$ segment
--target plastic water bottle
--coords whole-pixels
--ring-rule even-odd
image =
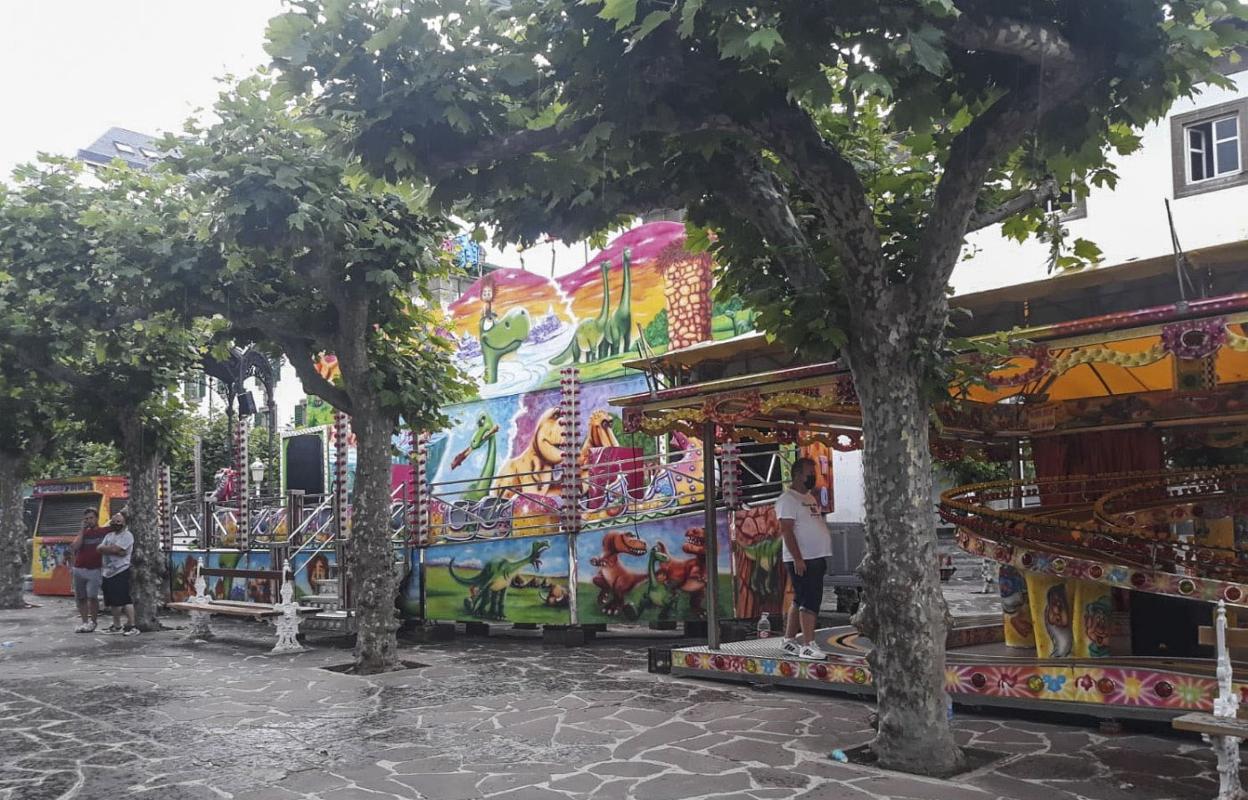
[[[951,696],[947,693],[946,696],[946,708],[947,720],[952,721],[954,717],[954,709]]]
[[[772,630],[768,612],[763,612],[757,624],[757,635],[759,639],[770,638]]]

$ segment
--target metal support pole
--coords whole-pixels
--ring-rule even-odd
[[[288,490],[286,504],[287,542],[297,547],[302,544],[303,533],[296,537],[295,533],[304,522],[304,490]]]
[[[215,515],[213,494],[206,494],[202,496],[201,510],[202,508],[200,539],[200,547],[205,550],[212,549],[215,530]]]
[[[707,631],[709,648],[716,651],[720,646],[720,633],[718,619],[718,593],[717,516],[715,504],[715,451],[716,423],[708,420],[703,427],[703,469],[705,548],[707,583],[706,591],[707,609]]]

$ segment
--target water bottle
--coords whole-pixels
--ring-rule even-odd
[[[759,639],[768,638],[771,636],[771,623],[769,617],[768,612],[763,612],[757,624],[757,635]]]
[[[946,692],[946,710],[947,720],[952,721],[954,717],[954,709],[951,696]]]

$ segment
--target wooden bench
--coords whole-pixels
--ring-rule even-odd
[[[1248,720],[1241,719],[1239,713],[1239,696],[1234,688],[1230,652],[1230,647],[1242,647],[1248,643],[1248,629],[1227,629],[1225,603],[1219,600],[1214,627],[1201,626],[1198,631],[1199,642],[1216,646],[1219,692],[1213,703],[1213,713],[1200,712],[1185,714],[1172,720],[1172,727],[1178,730],[1200,733],[1211,746],[1217,758],[1220,781],[1218,800],[1245,800],[1239,774],[1240,760],[1240,744],[1248,735]]]
[[[277,631],[277,642],[271,652],[276,654],[298,652],[304,649],[297,639],[300,620],[303,616],[320,613],[321,608],[313,606],[299,606],[293,599],[293,581],[284,577],[290,574],[290,564],[286,562],[284,570],[246,570],[207,568],[199,570],[194,584],[195,593],[185,601],[170,603],[167,607],[189,613],[192,621],[187,637],[193,640],[213,638],[209,620],[213,614],[261,620],[272,620]],[[206,591],[205,575],[218,577],[270,579],[280,582],[281,602],[277,604],[213,599]]]

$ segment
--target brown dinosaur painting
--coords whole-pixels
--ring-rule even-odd
[[[625,555],[640,557],[647,553],[647,544],[630,532],[621,530],[607,533],[602,540],[603,551],[601,555],[591,559],[589,563],[600,571],[592,579],[593,584],[599,588],[598,604],[603,613],[613,616],[622,614],[629,592],[646,579],[646,574],[630,570],[620,564],[620,556]]]
[[[706,585],[705,558],[705,546],[706,538],[705,529],[701,527],[691,527],[686,532],[682,551],[692,557],[685,559],[672,559],[659,565],[658,570],[660,579],[668,586],[689,596],[690,610],[694,615],[705,616],[704,603]]]

